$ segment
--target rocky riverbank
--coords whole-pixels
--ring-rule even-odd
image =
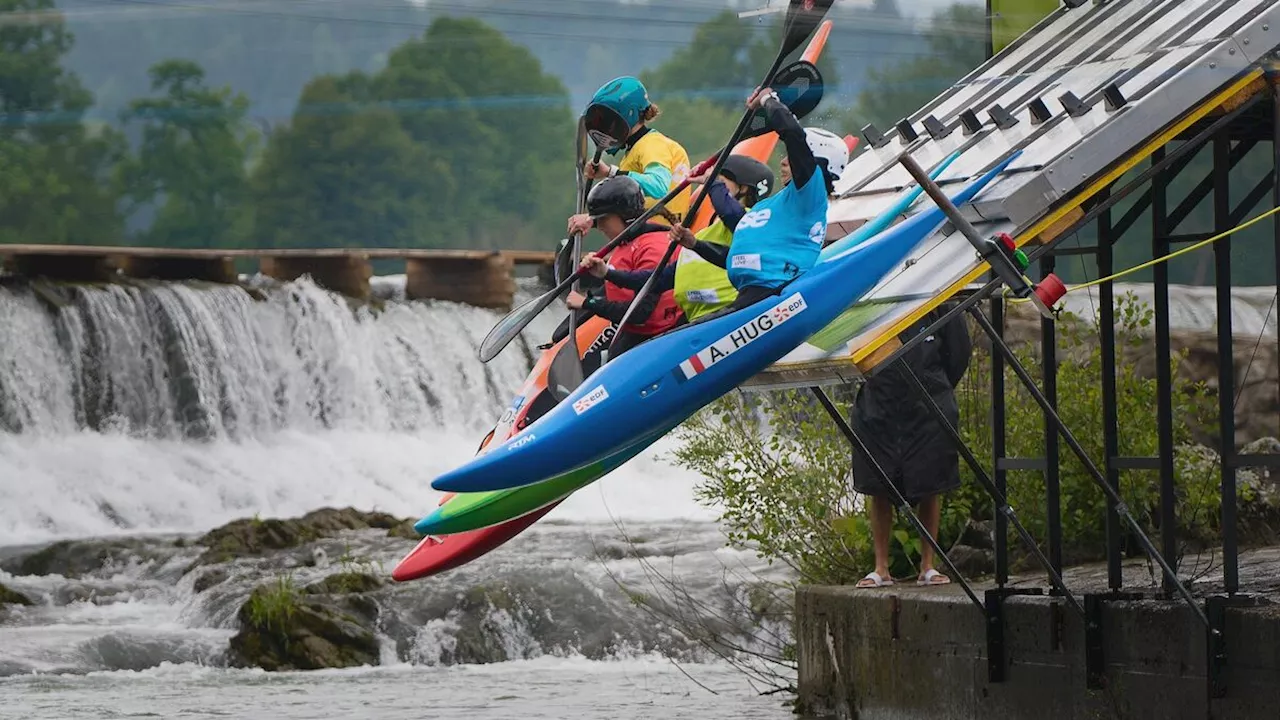
[[[163,663],[256,668],[277,671],[412,663],[426,665],[482,664],[555,655],[600,660],[653,652],[687,662],[710,657],[699,641],[657,621],[635,598],[652,592],[656,566],[685,580],[682,590],[705,606],[726,608],[716,630],[737,638],[750,638],[759,628],[750,606],[739,601],[740,581],[725,577],[723,537],[714,523],[640,524],[624,539],[613,524],[589,525],[550,521],[540,523],[515,544],[450,573],[405,584],[390,581],[390,569],[416,543],[405,518],[347,508],[318,510],[297,518],[244,518],[202,534],[68,540],[41,547],[0,549],[0,675],[149,669]],[[730,554],[748,578],[777,572],[746,553]]]

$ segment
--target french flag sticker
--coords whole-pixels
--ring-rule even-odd
[[[698,355],[694,355],[680,364],[678,376],[682,380],[691,379],[705,370],[705,366],[702,360]]]

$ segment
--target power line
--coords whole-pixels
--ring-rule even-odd
[[[131,20],[138,14],[155,17],[165,10],[171,10],[177,15],[203,11],[214,13],[247,15],[318,21],[403,27],[426,29],[430,23],[368,17],[332,16],[257,7],[266,3],[254,2],[221,2],[215,5],[160,1],[132,0],[104,0],[102,9],[72,9],[0,14],[0,24],[37,23],[56,18],[75,17],[119,16],[123,20]],[[931,21],[922,23],[906,18],[892,19],[870,16],[858,18],[857,29],[878,32],[897,32],[912,36],[928,36],[935,35],[985,37],[985,25],[973,22],[971,27],[956,27],[953,22],[942,28]],[[602,13],[576,13],[535,11],[432,3],[424,12],[439,10],[464,12],[483,19],[491,16],[532,18],[590,22],[602,20]],[[624,17],[629,28],[638,25],[682,27],[699,27],[711,19],[678,19],[639,15]],[[334,7],[346,0],[284,0],[284,5],[307,6]],[[633,36],[612,36],[605,39],[627,43],[636,42],[671,44],[686,44],[680,40],[659,41],[638,39]],[[512,30],[507,34],[583,39],[579,35]],[[361,9],[407,10],[406,4],[360,3]],[[116,7],[124,4],[141,5],[149,9],[136,8],[132,10]],[[673,5],[651,5],[647,7],[684,7]]]

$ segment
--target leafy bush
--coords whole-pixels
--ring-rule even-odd
[[[706,408],[679,428],[675,462],[710,478],[695,489],[699,502],[718,508],[731,545],[754,548],[763,558],[793,567],[802,583],[840,584],[854,582],[873,567],[870,523],[850,485],[850,450],[846,440],[806,390],[763,393],[731,393]],[[1212,428],[1214,400],[1205,387],[1175,376],[1173,388],[1179,523],[1185,541],[1205,541],[1218,530],[1217,457],[1192,443],[1192,428]],[[1102,466],[1101,356],[1096,328],[1066,314],[1059,322],[1058,411],[1094,462]],[[1157,455],[1156,380],[1137,376],[1133,350],[1149,342],[1142,331],[1152,323],[1152,312],[1130,295],[1116,299],[1117,385],[1121,456]],[[1063,442],[1059,469],[1065,559],[1082,561],[1104,557],[1106,496]],[[961,433],[979,459],[991,458],[990,369],[979,342],[966,379],[958,392],[962,419]],[[1044,418],[1011,370],[1006,369],[1007,453],[1010,457],[1043,457]],[[962,461],[963,486],[943,499],[940,538],[943,548],[951,547],[974,522],[992,518],[994,506]],[[1045,482],[1040,472],[1014,471],[1008,474],[1009,500],[1026,526],[1043,543],[1047,533]],[[1120,492],[1146,530],[1158,531],[1159,484],[1153,471],[1122,471]],[[892,528],[891,569],[896,577],[916,571],[922,544],[913,526],[898,515]],[[1034,377],[1039,377],[1038,347],[1024,346],[1014,350]],[[836,403],[847,415],[850,396],[845,392]]]
[[[1216,426],[1215,399],[1202,383],[1195,383],[1176,374],[1185,353],[1174,353],[1171,360],[1177,516],[1184,541],[1203,542],[1217,533],[1219,494],[1216,454],[1193,443],[1192,430]],[[1119,455],[1125,457],[1154,457],[1159,455],[1156,379],[1137,374],[1137,355],[1152,342],[1147,332],[1155,314],[1129,293],[1115,299],[1116,383]],[[1102,355],[1096,326],[1066,312],[1056,325],[1060,360],[1057,375],[1058,413],[1100,471],[1105,468],[1102,399]],[[1065,441],[1060,441],[1060,499],[1064,561],[1081,562],[1105,557],[1106,496]],[[1006,456],[1029,459],[1044,456],[1044,416],[1010,368],[1006,370]],[[961,392],[962,435],[979,458],[991,458],[990,363],[973,363]],[[1040,471],[1010,471],[1007,476],[1009,501],[1032,535],[1045,542],[1048,529],[1046,484]],[[1160,493],[1158,473],[1150,470],[1127,470],[1119,473],[1121,495],[1146,533],[1158,533]],[[992,506],[966,466],[961,468],[966,481],[957,495],[967,499],[979,518],[991,518]],[[1037,379],[1040,375],[1039,346],[1015,347],[1015,354]],[[1139,547],[1124,527],[1122,541],[1126,552],[1141,552]],[[1011,550],[1021,551],[1021,543],[1011,542]]]

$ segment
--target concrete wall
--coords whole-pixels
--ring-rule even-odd
[[[1280,718],[1280,605],[1228,609],[1226,634],[1228,644],[1227,697],[1210,701],[1206,676],[1207,643],[1204,627],[1184,604],[1151,600],[1108,603],[1103,610],[1108,689],[1101,691],[1086,690],[1084,623],[1072,610],[1047,596],[1015,596],[1005,601],[1007,670],[1004,683],[989,683],[984,618],[967,597],[952,588],[860,590],[842,587],[802,587],[797,594],[797,635],[799,667],[799,712],[807,717],[854,717],[866,720],[1073,720],[1099,718],[1238,718],[1244,720]]]

